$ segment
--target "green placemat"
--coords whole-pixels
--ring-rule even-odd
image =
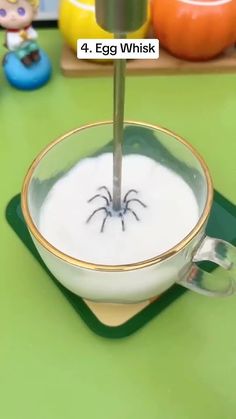
[[[92,331],[101,336],[109,338],[118,338],[125,337],[135,332],[143,326],[155,316],[156,316],[187,291],[182,287],[175,285],[166,292],[157,300],[152,303],[131,319],[121,326],[113,327],[107,326],[100,322],[81,298],[72,293],[61,285],[50,272],[40,257],[31,238],[23,218],[20,205],[20,193],[11,199],[6,209],[6,218],[9,224],[23,243],[46,271],[49,277],[64,295],[77,312]],[[216,191],[215,191],[213,207],[211,213],[207,228],[208,235],[226,240],[235,245],[236,245],[236,206]],[[216,266],[207,262],[199,264],[209,272],[216,270]]]

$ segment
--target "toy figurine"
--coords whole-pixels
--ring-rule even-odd
[[[32,22],[37,13],[39,4],[39,0],[0,0],[0,25],[6,29],[5,38],[5,46],[10,52],[5,55],[3,62],[4,71],[7,79],[14,87],[26,90],[31,90],[39,87],[45,84],[49,79],[51,75],[51,63],[45,52],[39,48],[37,41],[38,36],[36,31],[32,26]]]

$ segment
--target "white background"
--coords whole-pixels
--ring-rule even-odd
[[[39,11],[36,20],[51,20],[58,19],[58,12],[60,0],[41,0],[40,3]]]

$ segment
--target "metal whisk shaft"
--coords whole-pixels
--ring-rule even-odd
[[[121,211],[121,196],[122,174],[122,148],[123,142],[124,120],[125,87],[125,80],[126,60],[121,59],[115,60],[114,67],[114,105],[113,128],[113,135],[114,139],[113,146],[113,211]],[[126,38],[126,35],[122,34],[115,34],[115,38]]]
[[[96,21],[101,28],[114,34],[115,39],[126,38],[126,34],[135,31],[143,25],[147,17],[147,0],[95,0],[95,5]],[[125,81],[126,59],[119,59],[114,61],[114,105],[113,128],[114,145],[113,148],[113,192],[112,207],[113,211],[119,213],[122,207],[121,196],[122,172],[122,151],[124,124]]]

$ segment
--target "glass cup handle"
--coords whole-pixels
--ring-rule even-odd
[[[177,283],[189,289],[208,296],[218,297],[229,296],[236,293],[236,247],[223,240],[213,238],[206,236],[203,240],[198,248],[195,252],[192,260],[193,262],[210,261],[215,263],[221,267],[220,275],[216,275],[208,273],[200,268],[194,263],[189,266],[182,277]]]

